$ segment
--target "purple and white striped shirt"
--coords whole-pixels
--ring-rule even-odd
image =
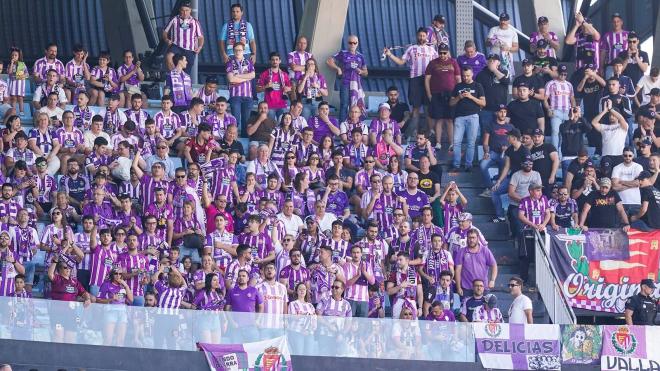
[[[132,72],[136,69],[136,65],[132,64],[129,66],[122,64],[118,69],[117,71],[120,78],[127,75]],[[124,84],[135,85],[139,85],[140,81],[138,77],[138,74],[133,74],[130,78],[123,83],[121,84],[120,89],[124,90]]]
[[[227,63],[226,68],[226,72],[236,75],[246,74],[255,71],[254,66],[250,60],[245,58],[239,62],[235,57],[232,56]],[[230,84],[229,88],[230,92],[230,97],[252,97],[252,80],[236,84]]]
[[[313,58],[312,53],[306,51],[300,52],[296,50],[288,53],[287,58],[287,65],[290,67],[295,65],[300,66],[305,66],[308,59]],[[304,76],[304,71],[300,71],[296,72],[291,68],[289,74],[290,79],[293,81],[297,81],[303,74]]]
[[[0,296],[8,296],[14,289],[14,279],[18,273],[15,268],[14,264],[9,262],[6,260],[9,254],[12,254],[15,261],[19,261],[20,257],[19,258],[18,253],[8,248],[0,252]]]
[[[606,52],[606,59],[603,63],[609,64],[618,57],[620,53],[628,49],[628,37],[629,31],[623,30],[617,32],[609,31],[602,35],[600,41],[600,49]]]
[[[16,252],[18,256],[17,262],[18,261],[23,264],[32,260],[34,254],[33,252],[37,250],[39,240],[37,230],[29,225],[24,228],[18,226],[14,226],[9,228],[12,245],[12,250]]]
[[[91,126],[92,117],[97,113],[89,107],[82,108],[77,105],[73,108],[74,120],[74,126],[81,130],[89,130]]]
[[[522,211],[526,218],[531,222],[536,225],[542,224],[545,218],[546,213],[550,208],[548,201],[545,195],[542,195],[540,199],[537,200],[533,199],[529,196],[526,197],[521,200],[519,206],[519,210]]]
[[[217,230],[216,230],[206,236],[206,247],[211,248],[213,252],[212,254],[213,258],[220,269],[224,271],[228,267],[232,260],[232,256],[228,252],[221,248],[216,248],[215,245],[217,243],[232,245],[238,245],[238,238],[232,233],[225,231],[221,233]]]
[[[548,97],[548,102],[551,109],[555,110],[566,111],[570,110],[571,106],[571,98],[574,93],[572,84],[568,81],[551,80],[546,84],[545,89],[546,96]]]
[[[216,138],[224,138],[227,129],[229,125],[238,125],[235,117],[228,113],[223,114],[222,118],[216,113],[212,113],[204,117],[203,122],[211,125],[212,129],[213,136]]]
[[[261,232],[255,235],[248,233],[243,233],[239,235],[238,240],[240,244],[246,244],[252,248],[252,256],[254,260],[254,258],[263,259],[269,255],[274,249],[272,241],[269,235],[265,232]],[[259,267],[255,265],[258,272]]]
[[[74,243],[84,254],[83,258],[78,265],[78,269],[83,270],[89,270],[91,267],[91,254],[90,243],[91,235],[85,232],[81,232],[74,235]]]
[[[237,277],[240,270],[245,270],[250,274],[252,270],[252,266],[249,261],[246,261],[244,265],[241,265],[238,259],[234,259],[229,265],[226,270],[225,279],[230,281],[232,286],[236,284]]]
[[[407,48],[401,59],[406,62],[407,62],[410,68],[410,78],[413,78],[423,76],[430,61],[438,57],[438,53],[436,49],[433,45],[425,44],[423,45],[413,45]]]
[[[158,307],[166,309],[177,309],[179,308],[187,289],[185,282],[180,288],[169,287],[166,283],[158,280],[154,286],[158,294]]]
[[[104,248],[102,245],[98,245],[92,254],[91,261],[91,267],[90,271],[91,275],[90,280],[90,285],[94,285],[101,286],[103,282],[107,277],[111,269],[115,266],[117,259],[117,253],[112,250],[108,244],[108,248]]]
[[[135,111],[133,109],[129,109],[124,112],[125,116],[136,124],[137,131],[141,134],[145,134],[145,126],[146,120],[150,117],[149,113],[142,109]]]
[[[35,62],[33,69],[33,73],[38,76],[45,81],[48,70],[53,69],[57,71],[62,76],[65,72],[65,68],[64,63],[57,59],[51,62],[46,57],[42,57]]]
[[[459,203],[453,204],[446,202],[443,207],[443,212],[444,222],[443,231],[446,237],[447,236],[451,228],[458,226],[458,216],[463,210],[463,205]]]
[[[86,66],[88,71],[91,67],[86,62],[82,62],[79,64],[73,59],[66,64],[65,69],[64,76],[65,74],[66,79],[74,82],[79,85],[84,84],[84,66]]]
[[[295,290],[296,285],[301,282],[308,283],[310,279],[310,274],[309,270],[301,265],[296,269],[291,265],[287,265],[280,271],[279,275],[279,279],[287,279],[287,288],[291,290]],[[291,296],[290,300],[294,298]]]
[[[96,66],[90,71],[91,77],[95,77],[98,82],[104,82],[104,88],[103,86],[104,91],[109,92],[119,92],[119,88],[114,89],[110,84],[103,81],[103,77],[107,74],[110,80],[116,84],[119,84],[118,74],[114,68],[108,66],[104,71],[100,66]]]
[[[140,192],[142,200],[143,210],[147,210],[146,209],[148,205],[155,202],[155,188],[161,188],[167,191],[168,187],[168,183],[167,180],[162,180],[158,181],[153,178],[148,174],[144,174],[140,180],[140,185],[141,187]]]
[[[317,313],[323,316],[348,317],[352,317],[352,310],[350,305],[348,301],[344,299],[340,301],[335,301],[332,297],[328,297],[320,302],[317,307]]]
[[[374,273],[371,265],[364,262],[360,262],[357,264],[350,262],[343,265],[344,275],[348,281],[358,274],[362,276],[352,285],[347,285],[344,294],[344,298],[348,300],[363,302],[367,302],[369,300],[368,289],[368,284],[373,284],[375,280],[373,279]],[[372,279],[370,283],[361,273],[361,264],[366,264],[367,272],[371,274]]]
[[[167,114],[160,110],[154,117],[155,125],[156,123],[157,132],[161,133],[165,139],[171,139],[175,135],[177,130],[182,126],[181,117],[175,113],[171,111]]]
[[[129,253],[120,254],[118,259],[119,265],[125,272],[132,273],[140,272],[139,274],[125,281],[135,296],[144,296],[144,291],[143,286],[141,283],[142,278],[147,270],[147,258],[140,254],[132,255]]]
[[[545,39],[543,35],[543,34],[540,33],[536,31],[531,34],[531,35],[529,40],[530,44],[536,45],[536,43],[540,40]],[[557,57],[556,52],[554,48],[549,47],[547,50],[548,57],[555,58]],[[559,41],[557,36],[555,32],[549,31],[548,33],[550,40],[557,42]]]
[[[203,229],[199,223],[196,218],[193,218],[186,220],[182,217],[177,217],[174,222],[173,231],[175,233],[181,233],[186,230],[191,229],[195,230],[198,229]],[[182,246],[184,241],[183,238],[178,240],[173,241],[173,246]]]
[[[172,18],[164,30],[173,44],[185,50],[192,51],[198,47],[198,37],[203,37],[203,34],[200,22],[196,18],[191,17],[184,19],[177,15],[176,17]]]
[[[75,127],[74,126],[70,132],[64,127],[60,127],[55,132],[55,136],[59,141],[62,147],[68,149],[75,149],[79,145],[84,143],[84,138],[83,134],[81,130]]]

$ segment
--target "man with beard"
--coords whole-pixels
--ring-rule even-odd
[[[56,71],[60,76],[64,77],[65,73],[65,67],[63,63],[57,57],[58,51],[58,47],[55,43],[51,43],[46,45],[44,57],[41,58],[36,61],[33,69],[33,73],[34,79],[36,84],[40,84],[46,80],[47,72],[52,69]]]
[[[17,251],[11,249],[11,237],[9,231],[2,231],[0,234],[0,296],[8,296],[14,289],[14,280],[17,274],[25,275],[25,268],[19,261],[20,257]]]
[[[537,103],[541,103],[545,97],[545,82],[538,74],[534,72],[534,62],[529,59],[525,59],[522,61],[523,73],[515,78],[513,81],[512,95],[514,99],[520,98],[518,91],[518,87],[522,83],[530,89],[529,98],[534,99]]]
[[[387,102],[390,105],[391,115],[392,118],[400,124],[401,132],[405,135],[404,138],[409,138],[412,134],[412,125],[407,125],[410,121],[410,108],[408,104],[399,100],[399,92],[397,86],[389,86],[386,92]]]
[[[92,216],[97,226],[101,228],[111,228],[118,222],[111,202],[106,200],[106,191],[102,188],[98,188],[94,190],[93,197],[93,201],[86,204],[83,208],[82,216]]]
[[[239,235],[239,244],[246,244],[252,248],[252,262],[251,279],[256,281],[259,277],[259,273],[260,267],[265,266],[265,264],[275,260],[275,250],[270,235],[265,231],[260,231],[261,223],[261,217],[258,215],[251,215],[248,219],[248,231]]]
[[[155,191],[155,200],[144,209],[144,214],[154,216],[157,221],[157,233],[160,238],[167,241],[167,243],[171,245],[173,231],[174,217],[174,212],[172,203],[168,203],[165,189],[161,188],[157,188]]]
[[[23,208],[19,204],[14,197],[14,186],[10,183],[4,183],[2,186],[2,199],[0,199],[0,221],[6,224],[17,225],[17,219],[18,211]]]
[[[427,156],[433,169],[435,169],[439,167],[435,154],[435,150],[432,146],[428,136],[427,132],[422,130],[417,132],[415,145],[409,145],[407,148],[404,156],[405,160],[405,167],[408,172],[419,172],[419,163],[422,156]]]
[[[283,325],[283,315],[287,314],[288,305],[287,304],[288,300],[287,289],[285,285],[279,282],[276,277],[276,268],[274,262],[270,262],[263,266],[263,272],[264,280],[255,287],[263,299],[264,313],[268,314],[265,316],[261,316],[258,322],[262,335],[270,337],[276,336],[282,331]]]
[[[329,246],[332,250],[332,259],[333,263],[344,264],[350,253],[350,249],[351,243],[342,238],[343,230],[343,222],[340,220],[333,221],[329,238],[323,239],[320,244]],[[312,260],[317,263],[319,258],[320,257],[316,256]],[[316,251],[318,254],[319,250]]]
[[[612,169],[612,189],[618,192],[627,214],[632,215],[637,214],[641,204],[638,175],[644,170],[641,165],[633,161],[634,153],[632,148],[626,147],[623,151],[623,162]]]
[[[425,86],[427,98],[430,102],[428,115],[429,119],[428,131],[435,130],[436,142],[436,148],[441,148],[442,134],[443,126],[447,126],[447,136],[450,143],[453,139],[453,125],[452,116],[453,112],[449,103],[454,89],[457,84],[461,82],[461,70],[456,60],[450,56],[449,46],[444,43],[439,45],[439,57],[430,62],[427,67],[425,73]],[[420,132],[425,130],[417,130]]]
[[[519,233],[522,228],[518,215],[518,207],[521,200],[529,195],[529,186],[534,183],[538,184],[542,184],[542,180],[540,174],[536,171],[533,170],[533,160],[531,156],[529,156],[523,161],[521,169],[513,174],[509,183],[508,192],[509,199],[510,201],[507,214],[508,214],[509,225],[513,238],[519,237]]]
[[[599,190],[590,193],[580,213],[579,228],[585,231],[589,228],[622,228],[624,232],[628,232],[630,225],[620,197],[617,192],[611,189],[612,183],[609,178],[605,177],[598,180]]]
[[[368,224],[365,237],[355,245],[362,247],[362,259],[367,262],[373,270],[375,279],[379,284],[383,282],[385,278],[385,269],[384,262],[389,250],[389,246],[383,239],[379,237],[379,227],[376,221],[372,221]]]
[[[289,253],[291,263],[280,270],[279,278],[279,282],[285,285],[290,301],[294,301],[296,296],[295,287],[300,283],[304,283],[308,291],[310,290],[310,272],[302,263],[302,254],[300,250],[294,247]]]
[[[323,300],[329,298],[331,293],[331,286],[336,279],[344,283],[346,280],[342,268],[337,264],[332,262],[332,249],[326,245],[322,245],[319,249],[319,264],[316,264],[310,267],[310,276],[311,284],[310,291],[312,304],[318,304]]]
[[[370,193],[364,193],[369,200],[366,203],[363,216],[367,219],[374,219],[378,221],[381,230],[387,230],[393,222],[393,210],[397,208],[402,208],[404,214],[408,214],[408,206],[404,197],[399,196],[394,193],[394,185],[393,178],[389,175],[387,175],[382,178],[382,190],[378,189]],[[363,203],[365,200],[365,196],[363,196]]]
[[[398,319],[406,301],[412,306],[417,308],[417,313],[421,312],[423,300],[423,289],[421,279],[415,268],[409,265],[409,256],[407,252],[400,252],[397,259],[397,270],[390,273],[386,286],[387,294],[394,297],[392,308],[393,318]]]
[[[375,280],[372,266],[362,259],[362,250],[359,245],[354,245],[351,249],[351,260],[347,262],[343,265],[344,275],[346,278],[346,288],[344,298],[350,303],[353,317],[367,317],[369,300],[368,289],[368,285],[373,285]]]
[[[271,119],[275,120],[285,112],[287,105],[288,95],[291,90],[291,83],[288,75],[280,67],[280,55],[276,52],[271,52],[269,56],[269,68],[260,74],[256,87],[256,92],[264,92],[264,98],[267,103],[269,108],[268,115]]]
[[[399,196],[404,198],[408,207],[408,214],[411,219],[414,219],[421,215],[422,208],[429,204],[428,197],[422,190],[418,189],[419,179],[419,175],[416,173],[410,173],[407,178],[406,183],[406,189],[402,190],[398,193]]]
[[[550,194],[552,187],[555,183],[556,179],[556,175],[560,164],[559,155],[555,146],[552,144],[544,142],[545,136],[539,129],[535,129],[532,138],[534,144],[530,152],[534,164],[532,169],[539,173],[541,177],[542,183],[546,191],[546,195]]]
[[[130,234],[127,238],[127,242],[128,252],[118,255],[119,266],[123,272],[122,275],[133,294],[133,306],[144,306],[144,285],[146,285],[148,281],[148,277],[146,274],[148,263],[146,256],[145,256],[138,251],[138,235]]]
[[[38,250],[38,244],[39,238],[36,229],[30,226],[30,215],[26,209],[23,209],[18,212],[17,220],[18,224],[10,229],[10,233],[12,244],[12,250],[16,253],[18,262],[25,267],[25,283],[29,292],[31,292],[34,278],[36,263],[33,259]]]
[[[474,286],[474,281],[488,282],[487,287],[490,289],[494,288],[496,278],[498,274],[498,266],[492,253],[488,247],[480,245],[477,231],[469,231],[467,238],[467,247],[461,250],[456,257],[455,264],[455,280],[458,294],[463,297],[471,296],[478,288]]]
[[[59,183],[58,191],[67,195],[70,204],[80,210],[81,204],[83,202],[85,193],[90,188],[88,178],[80,174],[80,165],[74,158],[70,158],[67,163],[67,174],[60,178]]]
[[[529,278],[529,264],[534,260],[535,254],[535,237],[534,232],[537,231],[543,233],[546,231],[546,227],[551,218],[551,207],[549,206],[547,198],[543,195],[542,191],[543,185],[536,183],[531,183],[528,188],[529,195],[521,200],[519,206],[518,217],[523,228],[520,238],[518,251],[520,272],[520,276],[525,283]]]
[[[413,127],[419,119],[421,106],[430,104],[425,91],[425,71],[430,62],[438,56],[435,46],[427,44],[428,38],[428,30],[422,27],[417,29],[416,38],[417,44],[408,47],[401,58],[394,55],[388,48],[384,48],[383,54],[391,59],[392,61],[401,66],[405,64],[409,64],[410,70],[409,87],[408,100],[413,107],[412,115]]]
[[[544,133],[545,123],[544,113],[540,103],[538,101],[530,99],[531,95],[533,92],[527,83],[523,82],[519,82],[517,86],[517,98],[509,103],[507,109],[508,107],[507,115],[510,119],[511,124],[522,133],[526,133],[530,130],[539,129]]]
[[[432,243],[432,236],[436,234],[442,237],[443,242],[445,237],[442,228],[433,224],[433,212],[430,206],[424,206],[421,211],[421,221],[419,227],[415,229],[412,235],[412,239],[418,246],[419,250],[423,253],[427,253],[430,251]]]
[[[407,252],[411,260],[408,264],[416,266],[422,263],[423,252],[420,248],[420,245],[411,237],[411,227],[409,221],[402,221],[398,228],[398,236],[391,241],[388,256],[388,273],[396,270],[397,264],[397,260],[399,252]]]
[[[592,161],[587,161],[582,165],[582,171],[571,184],[570,193],[570,197],[577,201],[578,210],[581,210],[589,194],[594,191],[598,191],[597,176],[595,166]]]
[[[494,125],[496,117],[496,113],[500,108],[501,105],[506,105],[508,98],[508,92],[511,81],[508,71],[501,66],[499,55],[488,55],[487,66],[477,74],[475,71],[475,81],[483,86],[486,104],[482,111],[479,112],[480,126],[482,129],[486,127]]]
[[[90,250],[92,254],[91,258],[90,281],[90,293],[95,296],[97,296],[102,284],[117,261],[117,252],[111,249],[111,245],[112,239],[110,229],[101,229],[99,233],[99,240],[100,244],[95,246],[90,246]],[[94,226],[93,233],[97,230]]]

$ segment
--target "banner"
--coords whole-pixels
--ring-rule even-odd
[[[473,326],[479,357],[484,368],[520,370],[559,370],[561,366],[560,349],[560,329],[558,325],[535,324],[536,325],[486,323],[475,323]]]
[[[599,326],[587,325],[561,325],[562,359],[562,364],[596,364],[600,363],[600,358],[602,346],[602,341],[601,330]]]
[[[601,370],[660,370],[660,354],[658,351],[660,348],[660,328],[652,326],[624,326],[609,325],[607,326],[602,326],[603,338],[603,345],[601,361]]]
[[[198,349],[204,351],[211,371],[293,371],[290,353],[286,336],[282,336],[274,339],[250,343],[238,344],[216,344],[198,343]]]
[[[660,231],[645,232],[630,230],[627,235],[622,230],[606,229],[590,229],[586,235],[575,229],[562,229],[556,232],[548,230],[550,243],[548,247],[552,263],[557,273],[564,295],[572,307],[603,312],[624,313],[626,299],[639,293],[639,283],[642,279],[649,278],[658,282],[660,252],[658,248],[660,243]],[[655,291],[656,298],[660,292]]]

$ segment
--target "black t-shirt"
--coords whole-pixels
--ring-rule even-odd
[[[520,170],[522,163],[529,154],[529,150],[521,144],[517,151],[513,146],[509,146],[505,152],[505,156],[509,157],[510,161],[510,175]]]
[[[454,109],[455,113],[455,117],[469,116],[470,115],[477,114],[481,109],[472,99],[464,98],[459,100]],[[458,97],[461,91],[468,91],[476,98],[480,98],[484,96],[484,90],[482,85],[478,83],[473,81],[470,85],[462,82],[457,84],[454,89],[452,95],[454,97]]]
[[[647,211],[641,219],[651,228],[657,229],[660,228],[660,191],[651,185],[647,187],[641,187],[640,190],[641,202],[648,201],[648,206]]]
[[[547,57],[541,58],[537,56],[532,58],[532,62],[535,67],[543,68],[547,66],[550,67],[557,67],[558,63],[557,59],[552,57]],[[546,83],[552,80],[552,78],[549,74],[539,73],[538,72],[538,76]]]
[[[622,201],[616,191],[610,190],[605,196],[599,191],[591,192],[587,198],[586,203],[591,205],[586,225],[590,228],[619,228],[619,220],[618,213],[616,209],[616,204]]]
[[[633,159],[634,162],[639,164],[643,167],[642,168],[646,169],[650,168],[650,157],[647,157],[639,156]]]
[[[562,156],[577,156],[578,150],[584,146],[584,134],[591,130],[591,126],[581,117],[577,122],[574,122],[569,120],[565,121],[560,125],[559,130],[561,141]]]
[[[224,151],[230,152],[235,151],[239,153],[242,157],[244,154],[244,150],[243,146],[241,142],[237,140],[234,140],[231,145],[227,143],[223,138],[220,142],[220,148]]]
[[[567,203],[563,205],[559,203],[556,204],[554,208],[555,219],[555,223],[559,226],[565,228],[572,228],[572,217],[573,211],[571,202],[567,202]]]
[[[405,112],[409,112],[410,110],[409,106],[407,103],[399,101],[398,100],[396,104],[391,103],[388,99],[388,104],[390,104],[391,110],[391,118],[395,120],[400,123],[401,122],[402,122],[405,115]]]
[[[632,318],[633,325],[648,325],[652,326],[655,325],[655,320],[659,307],[655,300],[652,297],[644,296],[641,292],[629,298],[628,298],[625,304],[625,309],[633,311]]]
[[[574,158],[569,164],[567,171],[568,173],[572,173],[574,177],[572,185],[573,184],[572,188],[575,184],[575,181],[583,177],[584,175],[585,168],[586,162],[584,164],[580,164],[577,158]]]
[[[496,79],[494,74],[487,68],[484,68],[476,77],[475,81],[482,85],[486,99],[486,105],[484,109],[490,111],[495,111],[499,109],[499,104],[507,104],[508,94],[508,86],[511,82],[508,71],[500,66],[498,71],[505,75],[499,80]]]
[[[624,96],[620,94],[609,94],[605,92],[603,97],[601,97],[599,104],[599,110],[604,107],[605,100],[611,100],[614,108],[616,108],[622,116],[626,119],[632,116],[632,110],[631,112],[632,107],[631,102],[628,97]]]
[[[536,92],[545,87],[545,84],[542,78],[540,78],[537,74],[533,74],[530,76],[525,76],[524,74],[516,77],[513,82],[513,86],[516,87],[520,85],[521,83],[525,83],[528,87],[533,89]]]
[[[621,52],[618,57],[623,60],[628,60],[625,70],[624,68],[623,74],[631,78],[634,84],[637,84],[641,78],[644,74],[639,67],[630,56],[627,49],[626,51]],[[649,58],[648,53],[638,50],[640,57],[645,63],[649,64]]]
[[[435,184],[440,184],[441,180],[437,173],[431,171],[427,174],[422,174],[420,170],[418,173],[419,179],[419,183],[418,187],[423,191],[431,198],[435,193]]]
[[[552,144],[548,143],[544,143],[539,146],[535,146],[530,150],[530,154],[534,162],[533,166],[533,170],[539,172],[542,181],[544,185],[549,184],[549,178],[552,168],[552,164],[551,153],[557,152],[556,148]]]
[[[495,121],[493,122],[485,122],[483,126],[483,132],[489,134],[489,148],[490,150],[500,154],[502,153],[502,147],[506,147],[508,144],[508,132],[514,127],[509,123],[500,124]]]
[[[586,81],[582,90],[575,95],[583,100],[584,110],[583,115],[587,121],[591,121],[599,112],[599,102],[605,88],[599,84],[596,80],[592,81]]]
[[[512,125],[517,128],[523,133],[530,131],[539,127],[537,121],[538,118],[544,118],[544,113],[539,101],[529,99],[525,102],[518,100],[511,101],[508,105],[507,117],[509,117]]]

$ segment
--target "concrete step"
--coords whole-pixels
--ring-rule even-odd
[[[509,228],[507,224],[503,223],[481,222],[481,223],[472,221],[480,229],[487,241],[495,241],[497,240],[502,241],[506,241],[510,239],[509,234]],[[493,215],[487,215],[491,217]]]
[[[477,169],[473,169],[469,174],[463,171],[455,172],[449,172],[446,167],[443,172],[442,184],[446,184],[452,181],[456,182],[459,186],[459,187],[463,186],[482,187],[481,173]]]

